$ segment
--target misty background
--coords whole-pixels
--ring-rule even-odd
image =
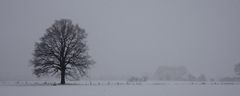
[[[34,48],[34,42],[40,41],[38,40],[44,34],[46,29],[58,19],[65,18],[71,19],[74,24],[79,24],[81,28],[84,28],[88,34],[87,38],[89,49],[89,53],[97,63],[89,70],[89,78],[96,80],[126,80],[132,76],[154,76],[159,66],[185,66],[191,74],[197,75],[204,74],[210,78],[219,78],[229,76],[235,76],[234,69],[234,65],[240,62],[240,11],[240,0],[0,0],[0,80],[37,80],[32,71],[29,61],[32,57],[32,53]]]

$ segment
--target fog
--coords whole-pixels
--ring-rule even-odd
[[[218,78],[228,76],[234,76],[234,65],[240,62],[240,18],[240,0],[0,0],[0,7],[0,80],[37,80],[33,74],[29,61],[32,57],[32,53],[34,49],[34,42],[40,41],[38,40],[44,34],[46,29],[57,20],[63,18],[67,18],[72,20],[74,24],[79,24],[81,28],[84,28],[88,34],[87,38],[89,49],[89,53],[96,62],[89,72],[90,78],[96,80],[125,80],[132,76],[143,76],[141,75],[151,76],[155,73],[159,66],[185,66],[191,73],[196,75],[203,74],[210,78]]]

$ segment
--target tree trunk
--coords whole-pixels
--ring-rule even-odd
[[[61,84],[65,84],[65,71],[64,68],[61,72]]]

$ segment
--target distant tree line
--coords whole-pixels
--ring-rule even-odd
[[[229,77],[224,77],[219,80],[225,82],[223,81],[231,82],[240,82],[240,63],[236,64],[235,63],[234,70],[234,71],[237,76]]]
[[[148,80],[148,77],[146,76],[139,77],[133,76],[129,78],[128,81],[131,82],[144,82]]]
[[[152,80],[165,81],[207,81],[206,75],[202,74],[199,76],[195,76],[190,73],[185,66],[159,66],[159,67],[155,73],[154,76],[150,77],[150,78],[147,76],[133,76],[128,79],[128,81],[133,82],[142,82],[146,81],[150,79]],[[214,79],[210,79],[211,81],[215,81]]]
[[[202,74],[199,76],[195,76],[190,73],[185,66],[159,66],[159,67],[155,73],[155,76],[154,76],[156,80],[165,81],[206,81],[207,79],[205,75],[203,74]]]

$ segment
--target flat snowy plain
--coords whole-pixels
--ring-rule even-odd
[[[229,82],[225,83],[217,82],[219,83],[213,82],[153,82],[131,83],[127,82],[109,81],[111,82],[105,81],[96,81],[92,82],[72,82],[66,85],[59,85],[55,83],[39,82],[1,82],[0,85],[0,96],[240,96],[240,84],[238,83],[233,83]]]

